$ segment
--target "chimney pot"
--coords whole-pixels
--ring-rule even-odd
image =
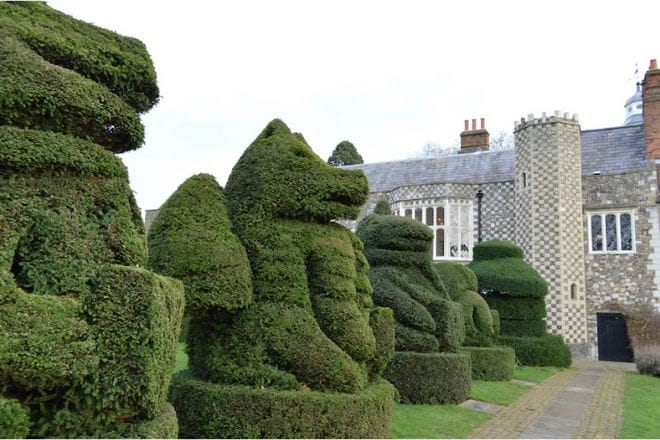
[[[464,131],[468,131],[469,129],[469,120],[464,120]]]
[[[476,130],[476,119],[472,119],[472,130]]]
[[[650,62],[649,70],[653,70],[657,69],[657,60],[655,59],[651,59]]]
[[[461,142],[461,148],[459,153],[469,153],[484,150],[488,150],[489,146],[489,134],[485,129],[485,118],[480,118],[481,125],[481,129],[477,130],[477,119],[472,119],[471,130],[469,128],[469,124],[470,120],[464,120],[465,126],[465,131],[460,134]]]
[[[480,120],[480,127],[482,130],[485,129],[485,118],[482,117]]]

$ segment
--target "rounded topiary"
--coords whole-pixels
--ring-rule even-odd
[[[461,352],[469,354],[471,359],[472,379],[476,380],[499,381],[508,381],[512,379],[515,365],[516,354],[514,350],[510,347],[499,346],[501,347],[465,347],[461,348]]]
[[[0,218],[0,437],[58,437],[177,436],[176,416],[166,402],[184,301],[182,283],[145,270],[146,252],[144,229],[123,162],[112,153],[136,149],[142,144],[144,131],[139,115],[153,106],[159,98],[153,66],[143,43],[77,20],[37,2],[1,2],[0,9]],[[144,427],[157,420],[161,429],[153,432]]]
[[[493,346],[494,336],[493,317],[488,304],[477,292],[478,288],[477,278],[473,271],[463,264],[451,262],[443,262],[433,266],[438,275],[448,290],[452,299],[461,305],[463,309],[466,335],[464,345],[469,346]]]
[[[376,204],[375,208],[374,209],[374,214],[385,215],[390,215],[392,214],[389,202],[385,200],[379,200]]]
[[[570,365],[570,351],[561,338],[547,335],[545,316],[545,297],[548,291],[547,284],[535,269],[523,260],[523,251],[512,243],[498,240],[491,240],[478,244],[474,249],[474,260],[469,266],[476,274],[479,284],[479,290],[491,308],[498,310],[500,319],[500,329],[501,335],[498,340],[502,344],[513,346],[520,362],[526,365],[557,365],[566,363],[566,355]]]
[[[340,218],[355,218],[369,193],[364,173],[333,168],[315,155],[302,136],[291,132],[282,121],[273,120],[244,153],[232,171],[224,192],[233,228],[245,249],[252,273],[253,285],[251,301],[233,309],[207,301],[194,311],[190,324],[188,339],[191,371],[177,376],[170,395],[181,421],[181,434],[185,437],[378,437],[386,434],[392,417],[394,389],[378,377],[391,358],[394,348],[394,320],[390,310],[373,306],[362,243],[355,235],[332,220]],[[226,284],[214,288],[219,298],[231,298],[237,290]],[[220,209],[215,209],[213,224],[229,234],[229,223],[219,221]],[[187,219],[182,232],[194,234],[199,220]],[[197,271],[189,267],[190,284],[195,287]],[[230,241],[224,232],[215,236]],[[239,254],[232,251],[226,261]],[[190,209],[185,215],[195,215]]]
[[[149,231],[148,239],[149,251],[149,266],[160,273],[180,279],[185,283],[186,308],[201,310],[214,307],[230,311],[242,308],[251,302],[252,298],[250,267],[244,247],[232,232],[222,189],[213,177],[207,174],[200,174],[187,178],[161,207]]]
[[[363,159],[353,144],[349,141],[342,141],[336,146],[328,160],[329,165],[338,166],[360,164],[364,163]]]
[[[393,309],[396,322],[396,353],[386,372],[386,378],[394,383],[404,401],[417,403],[448,402],[458,402],[466,398],[463,382],[450,380],[455,374],[468,374],[461,369],[470,366],[461,356],[448,358],[442,351],[456,352],[465,338],[462,306],[451,300],[441,280],[434,270],[429,252],[433,235],[429,228],[415,220],[403,217],[372,214],[360,223],[357,234],[365,242],[365,254],[371,266],[369,277],[373,286],[375,303]]]

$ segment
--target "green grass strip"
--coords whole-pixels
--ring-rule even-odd
[[[487,414],[454,405],[423,405],[401,404],[396,406],[391,432],[391,438],[466,438],[472,430],[490,418]]]
[[[660,378],[632,373],[627,373],[625,379],[623,419],[623,425],[620,438],[656,438],[660,437]]]
[[[549,366],[536,367],[526,366],[521,366],[514,369],[513,378],[515,379],[538,383],[542,382],[559,371],[561,370],[561,368]]]
[[[503,381],[486,381],[476,380],[472,382],[471,398],[477,400],[503,405],[510,405],[531,389],[531,387]]]

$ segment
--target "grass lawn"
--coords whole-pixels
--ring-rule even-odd
[[[487,414],[454,405],[422,405],[400,404],[396,406],[391,431],[391,438],[466,438],[472,430],[490,418]]]
[[[519,366],[514,369],[513,379],[515,379],[538,383],[542,382],[549,377],[561,370],[561,368],[549,366],[541,367]]]
[[[184,370],[188,367],[188,357],[185,351],[186,345],[185,343],[179,343],[177,349],[175,365],[174,371],[175,373]]]
[[[503,405],[510,405],[527,392],[532,388],[529,386],[521,385],[503,381],[490,381],[474,380],[472,383],[471,393],[470,398],[477,400]]]
[[[660,378],[632,373],[627,373],[625,379],[623,427],[620,436],[622,438],[660,438]]]

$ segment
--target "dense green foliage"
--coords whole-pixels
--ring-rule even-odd
[[[390,215],[392,214],[389,202],[385,200],[379,200],[376,204],[375,208],[374,209],[374,214],[385,215]]]
[[[250,303],[252,299],[250,266],[244,248],[232,231],[222,190],[214,178],[206,173],[189,177],[168,199],[162,206],[149,231],[148,241],[149,247],[149,266],[157,272],[180,279],[185,283],[186,308],[201,310],[214,307],[229,311],[239,309]]]
[[[7,399],[0,396],[0,438],[24,438],[28,436],[29,430],[29,417],[27,408],[17,401],[12,399]]]
[[[463,402],[469,397],[471,383],[471,375],[470,356],[465,354],[445,353],[430,353],[396,352],[385,373],[385,378],[395,386],[403,403],[435,403],[442,404]]]
[[[512,347],[515,351],[517,360],[523,365],[532,366],[554,366],[563,368],[570,367],[572,360],[571,353],[561,336],[546,334],[544,336],[538,337],[527,337],[509,336],[501,335],[498,339],[498,343]]]
[[[478,287],[477,278],[473,271],[463,264],[451,262],[445,262],[432,265],[436,272],[446,287],[452,299],[462,306],[466,333],[464,345],[469,346],[492,346],[495,335],[495,331],[492,312],[486,302],[477,292]]]
[[[111,153],[138,148],[144,133],[137,113],[148,110],[159,98],[153,67],[142,43],[73,19],[40,3],[0,3],[0,190],[0,394],[2,421],[11,420],[13,428],[0,423],[0,436],[60,437],[176,435],[176,416],[165,404],[183,306],[182,283],[138,268],[146,262],[144,228],[122,162]],[[18,402],[6,417],[8,402]]]
[[[515,365],[515,353],[513,349],[509,347],[463,347],[460,351],[471,356],[472,378],[476,380],[507,381],[512,378]]]
[[[571,364],[571,354],[561,337],[548,335],[544,318],[546,315],[545,298],[548,289],[547,284],[533,267],[524,261],[522,249],[509,242],[498,240],[490,240],[474,246],[474,260],[469,266],[476,274],[479,285],[479,290],[490,307],[498,311],[500,322],[500,328],[498,342],[514,348],[519,362],[525,365],[542,366],[546,365],[564,367]]]
[[[336,146],[328,160],[328,164],[335,166],[342,166],[347,165],[362,164],[364,163],[363,159],[353,144],[349,141],[342,141]]]
[[[218,385],[196,379],[185,372],[175,375],[169,396],[177,409],[182,438],[386,438],[389,432],[394,406],[395,389],[384,380],[376,380],[360,392],[348,394],[311,391],[278,391],[268,388],[264,389],[242,386]]]
[[[636,374],[628,372],[625,376],[625,383],[623,405],[623,420],[620,434],[620,438],[658,438],[658,433],[660,433],[660,419],[657,414],[660,414],[660,379],[656,377]]]
[[[400,404],[396,406],[391,432],[391,438],[429,439],[442,438],[469,438],[469,433],[490,418],[488,414],[459,406],[451,405]]]
[[[390,310],[373,306],[362,243],[354,234],[331,220],[356,217],[369,192],[364,173],[333,168],[316,156],[300,134],[292,133],[282,121],[273,120],[243,154],[231,173],[224,192],[230,219],[226,216],[221,188],[208,176],[195,176],[181,186],[168,201],[153,226],[161,229],[153,232],[154,245],[161,241],[153,264],[164,262],[163,269],[177,265],[193,303],[187,341],[190,371],[178,377],[171,394],[185,436],[238,437],[307,437],[344,436],[377,437],[387,434],[393,407],[394,389],[379,378],[394,352],[394,318]],[[241,270],[250,267],[253,283],[251,293]],[[201,261],[207,247],[220,249],[207,252],[213,258]],[[234,230],[246,252],[235,243]]]

